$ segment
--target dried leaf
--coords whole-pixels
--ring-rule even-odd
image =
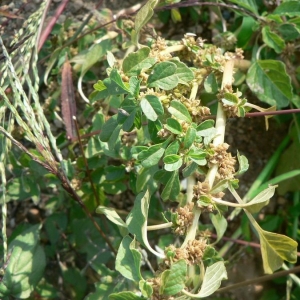
[[[67,135],[68,139],[73,140],[77,138],[76,129],[74,121],[73,116],[76,117],[76,104],[75,99],[74,88],[72,80],[72,71],[70,63],[67,59],[63,65],[62,72],[62,89],[61,96],[62,116],[66,127]]]
[[[5,10],[1,9],[0,10],[0,16],[3,16],[8,18],[17,19],[24,19],[24,18],[17,16],[16,15],[9,12]]]

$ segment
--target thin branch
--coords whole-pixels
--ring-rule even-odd
[[[260,284],[260,283],[272,280],[291,274],[299,273],[300,271],[300,266],[297,266],[289,270],[280,271],[273,274],[262,276],[254,279],[248,280],[235,284],[222,288],[221,288],[215,292],[217,293],[226,292],[231,290],[241,288],[250,285]]]

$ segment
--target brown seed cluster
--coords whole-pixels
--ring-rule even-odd
[[[176,228],[174,231],[176,234],[181,235],[185,235],[187,231],[187,229],[191,226],[193,219],[194,215],[192,211],[194,206],[194,203],[189,203],[189,204],[183,207],[179,207],[176,211],[175,213],[177,212]]]
[[[218,170],[219,175],[220,179],[230,179],[234,177],[235,169],[234,167],[236,163],[236,158],[232,157],[231,153],[228,153],[227,150],[230,146],[226,143],[224,143],[217,146],[215,146],[212,144],[210,145],[211,149],[215,152],[209,158],[209,166],[213,164],[218,164],[219,167]]]
[[[165,263],[166,266],[170,266],[172,262],[175,262],[179,260],[184,259],[188,265],[193,265],[198,264],[200,263],[207,245],[206,240],[202,239],[198,240],[190,240],[185,247],[181,248],[177,248],[173,245],[171,245],[165,250],[169,252],[171,252],[170,251],[174,253],[174,257],[171,259],[166,259],[164,263]]]
[[[151,49],[150,56],[156,58],[157,62],[162,62],[168,60],[169,60],[173,57],[172,56],[170,53],[166,53],[162,52],[166,49],[167,49],[167,45],[165,39],[158,37],[156,41],[151,45]]]

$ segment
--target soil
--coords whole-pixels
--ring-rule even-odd
[[[287,128],[274,120],[270,120],[270,128],[266,132],[264,118],[246,118],[242,119],[232,119],[228,120],[226,137],[226,142],[231,145],[231,150],[234,156],[237,150],[248,158],[250,167],[248,171],[240,177],[240,186],[239,193],[241,197],[245,194],[257,177],[284,137],[287,133]],[[227,285],[263,275],[262,265],[259,250],[248,251],[245,247],[236,246],[230,251],[229,276],[230,280],[225,284]],[[24,0],[20,1],[2,0],[0,3],[0,10],[4,9],[21,18],[11,19],[0,15],[0,33],[7,44],[16,31],[21,28],[24,20],[39,7],[40,0]],[[69,3],[58,21],[63,22],[67,17],[75,18],[80,22],[100,1],[84,1],[76,0]],[[228,299],[240,299],[247,300],[258,299],[262,290],[269,288],[266,286],[252,286],[235,290],[227,294]],[[105,0],[104,4],[117,11],[120,7],[120,1],[113,1]],[[59,0],[54,0],[51,5],[47,21],[54,13],[61,1]],[[162,27],[160,31],[165,36],[175,36],[174,30],[167,27]],[[128,7],[139,1],[126,1],[122,2],[122,7]],[[183,30],[179,28],[181,24],[176,24],[176,35]],[[236,228],[235,222],[230,228],[234,231]],[[272,207],[273,212],[276,211],[276,202]],[[232,232],[227,232],[226,236],[230,237]],[[238,219],[237,224],[240,224]]]

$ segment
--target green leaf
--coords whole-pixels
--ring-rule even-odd
[[[229,2],[234,3],[241,7],[245,8],[245,9],[250,11],[254,13],[256,15],[258,15],[257,5],[255,0],[229,0]]]
[[[126,218],[126,222],[128,229],[131,234],[136,236],[137,240],[145,246],[148,250],[154,254],[159,257],[164,258],[164,254],[159,253],[152,249],[148,241],[147,236],[147,222],[150,197],[148,189],[147,191],[141,193],[136,197],[133,208]]]
[[[283,50],[285,46],[285,42],[284,41],[280,36],[275,33],[271,31],[270,26],[264,26],[262,30],[262,35],[264,43],[270,47],[270,48],[274,49],[276,53],[281,53]]]
[[[168,181],[161,195],[163,201],[172,200],[176,200],[180,191],[180,183],[179,178],[178,171],[174,171],[173,173],[172,171],[172,175]]]
[[[186,84],[192,80],[194,79],[194,75],[193,71],[189,68],[184,63],[174,59],[170,61],[172,62],[177,66],[176,73],[174,73],[178,76],[179,82],[179,83]]]
[[[109,295],[108,299],[111,300],[145,300],[145,298],[143,297],[138,296],[132,292],[126,291],[124,292],[114,293]]]
[[[141,107],[143,112],[149,120],[154,121],[156,121],[159,115],[162,115],[164,112],[164,110],[159,98],[153,95],[146,95],[141,101]]]
[[[185,135],[183,143],[184,149],[187,149],[191,147],[195,140],[196,136],[196,129],[192,127],[189,127]]]
[[[292,41],[298,38],[299,38],[300,34],[300,28],[296,25],[292,23],[284,23],[286,24],[281,24],[278,28],[278,30],[285,41]]]
[[[155,166],[148,168],[146,168],[142,167],[139,171],[137,175],[136,183],[136,187],[137,193],[138,193],[147,189],[149,190],[150,194],[152,194],[157,189],[157,185],[155,181],[153,179],[154,174],[157,172],[158,168],[158,167],[156,164]]]
[[[273,13],[273,14],[277,14],[283,16],[300,16],[300,2],[297,0],[293,0],[295,1],[287,1],[283,2],[277,7]]]
[[[198,168],[198,167],[197,163],[196,163],[192,161],[191,163],[187,164],[187,165],[182,171],[183,176],[186,178],[192,175]]]
[[[136,98],[138,98],[138,97],[140,90],[140,81],[136,76],[132,76],[131,78],[130,76],[129,83],[129,89],[131,94]]]
[[[138,43],[139,34],[143,26],[150,20],[153,15],[155,6],[157,5],[158,1],[159,0],[150,0],[146,2],[146,3],[138,12],[135,18],[135,29],[133,33],[132,34],[132,40],[133,44],[137,45]]]
[[[208,93],[217,93],[218,91],[218,84],[214,73],[210,73],[205,79],[204,84],[205,91]]]
[[[183,161],[180,155],[173,154],[165,156],[163,160],[165,165],[164,164],[164,168],[166,171],[170,171],[170,172],[178,170],[182,165],[183,163]]]
[[[275,105],[279,108],[286,107],[289,103],[292,98],[292,91],[291,80],[287,73],[286,74],[285,66],[282,62],[273,60],[259,60],[250,67],[247,76],[247,83],[249,87],[257,96],[260,100],[267,103],[272,106]]]
[[[143,69],[145,70],[151,68],[155,63],[156,59],[153,57],[149,57],[150,49],[151,48],[145,47],[141,48],[137,52],[131,53],[123,60],[123,65],[122,65],[124,73],[129,76],[136,76],[140,75],[140,74]]]
[[[119,124],[117,120],[117,115],[113,115],[103,126],[100,135],[100,140],[103,142],[108,142],[108,141],[113,133],[115,131]]]
[[[151,284],[144,280],[140,280],[139,284],[139,288],[142,294],[145,298],[151,298],[151,296],[153,293],[153,289]]]
[[[222,99],[221,98],[222,103],[226,105],[233,106],[237,105],[239,103],[239,99],[235,94],[229,93],[224,93],[224,95]]]
[[[180,147],[179,141],[177,140],[176,140],[170,144],[167,148],[165,152],[165,156],[173,154],[177,154]]]
[[[172,100],[168,109],[169,113],[176,117],[177,119],[191,123],[192,121],[192,119],[187,108],[186,109],[185,105],[180,102],[176,100]]]
[[[216,214],[210,214],[211,221],[215,228],[217,233],[217,240],[213,243],[217,243],[223,236],[226,231],[228,223],[227,222],[226,218],[222,215],[218,213]]]
[[[162,142],[161,144],[154,145],[143,151],[139,153],[138,158],[138,159],[142,161],[142,166],[146,168],[157,165],[159,162],[164,153],[165,149],[163,146]]]
[[[40,225],[35,225],[30,227],[25,231],[19,235],[10,243],[8,252],[11,253],[8,265],[6,269],[0,285],[0,291],[5,286],[4,290],[8,291],[10,296],[14,298],[28,298],[35,287],[41,279],[43,275],[46,264],[46,260],[43,248],[38,244]]]
[[[168,118],[167,121],[167,125],[166,123],[165,128],[171,132],[171,133],[176,134],[178,135],[182,133],[182,129],[181,125],[178,121],[173,118]]]
[[[202,298],[202,297],[206,297],[212,294],[220,287],[221,283],[222,280],[227,279],[227,274],[225,266],[223,261],[219,261],[208,267],[207,268],[204,276],[203,281],[200,292],[196,295],[198,296]]]
[[[183,259],[176,262],[171,265],[170,269],[164,271],[161,275],[161,279],[160,294],[167,295],[174,295],[178,293],[185,287],[185,283],[187,274],[187,266],[186,262]]]
[[[248,170],[249,166],[248,160],[244,155],[240,155],[238,150],[237,152],[237,156],[239,164],[239,170],[235,173],[238,175],[240,175],[244,173]]]
[[[118,271],[126,278],[133,281],[138,281],[142,279],[142,276],[140,270],[142,257],[141,253],[137,250],[136,249],[136,241],[127,235],[123,239],[119,247],[116,259],[115,269]]]
[[[187,157],[197,164],[201,166],[207,165],[205,164],[207,163],[206,156],[206,152],[200,149],[192,149],[188,152]]]
[[[176,73],[177,65],[171,62],[166,61],[156,64],[152,72],[148,78],[147,82],[147,86],[149,87],[153,87],[160,88],[164,90],[170,90],[174,88],[178,85],[179,81],[179,80],[178,76],[174,73]]]

